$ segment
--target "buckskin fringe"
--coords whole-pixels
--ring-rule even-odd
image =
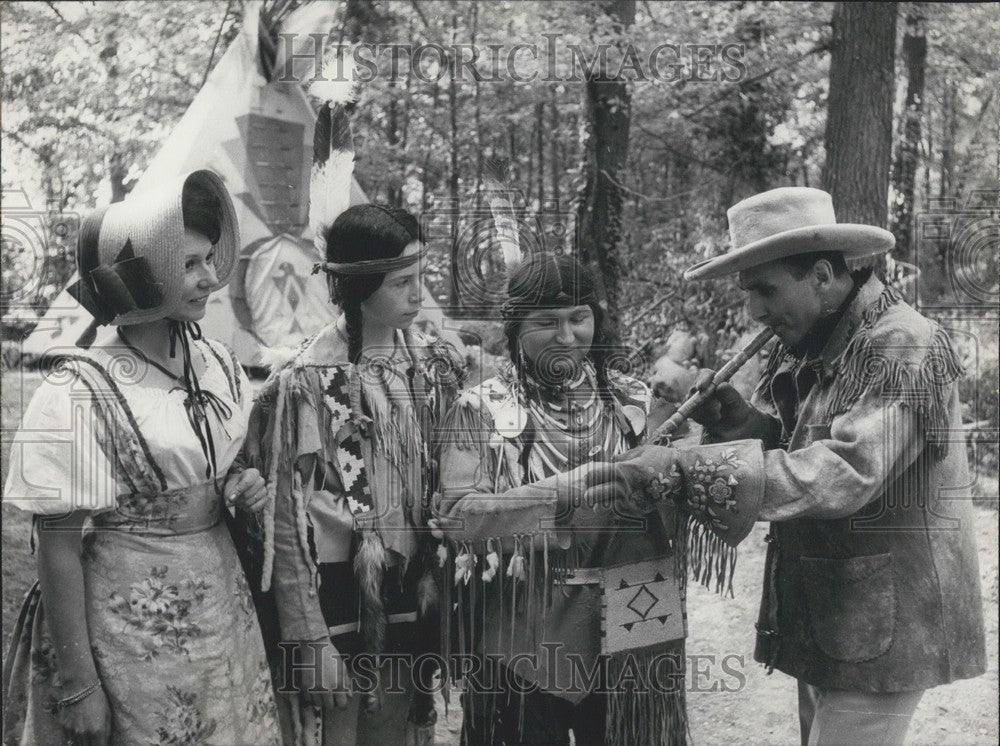
[[[611,656],[608,662],[608,676],[607,715],[605,737],[607,746],[682,746],[690,741],[690,731],[686,712],[683,669],[677,672],[680,680],[675,691],[658,691],[650,685],[647,672],[665,668],[657,663],[657,657],[666,652],[662,647],[651,650]],[[631,689],[615,686],[624,676],[629,680],[640,679]],[[636,672],[639,676],[627,676],[628,672]]]
[[[273,404],[274,416],[271,425],[271,448],[268,457],[270,462],[266,464],[268,478],[267,483],[268,503],[265,509],[264,526],[264,555],[261,585],[263,591],[270,590],[274,560],[274,517],[279,469],[290,458],[283,448],[283,433],[286,429],[284,421],[285,406],[288,393],[290,373],[287,369],[272,375],[274,382],[269,381],[265,385],[265,392],[269,390],[274,392]]]
[[[477,450],[482,454],[489,441],[489,436],[494,430],[493,420],[484,406],[475,404],[466,400],[458,399],[446,414],[438,430],[435,445],[439,457],[445,446],[452,445],[459,450]]]
[[[738,554],[737,548],[730,546],[693,515],[688,515],[685,520],[679,521],[674,539],[675,565],[675,575],[685,584],[690,570],[690,578],[706,588],[710,588],[714,577],[715,583],[714,593],[734,598],[733,581]]]
[[[919,366],[913,366],[876,348],[869,335],[859,335],[852,340],[845,352],[842,362],[842,373],[835,382],[827,414],[830,419],[849,410],[865,395],[874,395],[885,401],[899,402],[916,415],[919,431],[926,435],[929,452],[936,461],[947,455],[948,444],[946,438],[935,439],[934,435],[941,434],[949,427],[951,385],[963,375],[964,368],[945,330],[938,328],[933,334],[930,345]]]
[[[264,553],[262,571],[262,591],[267,592],[270,588],[273,570],[274,552],[275,506],[276,493],[274,488],[268,483],[267,488],[267,499],[263,511],[262,520]]]
[[[366,397],[365,400],[371,411],[372,426],[374,433],[374,448],[385,457],[394,466],[405,481],[403,487],[411,492],[409,496],[419,500],[422,485],[412,485],[408,483],[409,465],[421,463],[423,438],[413,406],[404,414],[402,408],[390,400],[385,402],[379,397]]]
[[[753,398],[764,402],[773,407],[774,403],[771,395],[770,386],[772,380],[776,374],[779,367],[786,359],[789,355],[787,348],[779,342],[772,347],[772,348],[766,365],[753,394]]]
[[[860,336],[864,335],[889,308],[904,300],[898,289],[886,284],[876,300],[862,312],[860,324],[851,341],[839,359],[843,360],[848,356],[853,354],[852,347]],[[770,385],[773,378],[781,364],[792,355],[788,348],[784,344],[778,343],[771,352],[767,365],[759,381],[753,397],[757,398],[773,407],[774,403],[770,390]]]

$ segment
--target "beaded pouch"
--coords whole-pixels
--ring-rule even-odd
[[[686,613],[680,579],[676,577],[673,556],[659,558],[604,568],[602,573],[601,652],[609,655],[648,648],[687,637]]]

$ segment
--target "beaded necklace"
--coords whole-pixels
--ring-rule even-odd
[[[533,448],[543,468],[544,474],[532,474],[535,479],[567,471],[600,455],[614,453],[620,435],[608,408],[598,395],[596,376],[592,366],[586,361],[578,377],[561,388],[563,403],[556,403],[541,395],[542,388],[529,373],[525,373],[524,399],[533,423]]]

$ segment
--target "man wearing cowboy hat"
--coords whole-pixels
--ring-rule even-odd
[[[780,341],[750,403],[728,385],[721,385],[693,417],[705,427],[705,443],[730,443],[732,475],[705,488],[699,485],[715,462],[691,449],[648,446],[623,455],[614,466],[598,465],[586,475],[587,501],[615,496],[650,506],[664,495],[730,544],[733,537],[718,530],[719,516],[771,521],[755,659],[797,678],[802,744],[901,744],[924,689],[984,673],[986,660],[978,567],[957,381],[964,371],[945,331],[906,304],[871,272],[874,259],[894,246],[893,234],[872,226],[836,223],[829,193],[799,187],[775,189],[743,200],[728,211],[732,249],[686,270],[685,279],[711,279],[738,272],[753,318],[772,329]],[[738,489],[737,484],[762,481],[761,491]],[[710,379],[703,374],[698,385],[705,390]]]

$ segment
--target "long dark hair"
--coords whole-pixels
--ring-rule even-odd
[[[184,227],[205,236],[214,245],[219,241],[222,230],[222,217],[223,211],[221,201],[215,193],[201,184],[192,180],[185,183],[182,192],[182,217]]]
[[[580,305],[589,305],[594,317],[594,337],[587,356],[594,365],[599,393],[609,403],[612,396],[607,377],[608,338],[605,326],[605,315],[598,302],[594,280],[589,270],[572,256],[565,254],[537,253],[528,256],[511,271],[507,285],[506,299],[503,307],[504,329],[509,355],[519,379],[524,382],[529,362],[521,358],[519,339],[523,319],[532,311],[547,308],[562,308]]]
[[[377,259],[388,259],[400,256],[408,245],[415,240],[423,240],[417,219],[405,210],[370,204],[352,206],[342,213],[325,232],[326,260],[330,262],[343,263]],[[333,275],[331,300],[341,306],[345,316],[349,362],[358,363],[362,350],[362,316],[361,303],[371,296],[381,285],[385,277],[385,273],[368,275]]]

